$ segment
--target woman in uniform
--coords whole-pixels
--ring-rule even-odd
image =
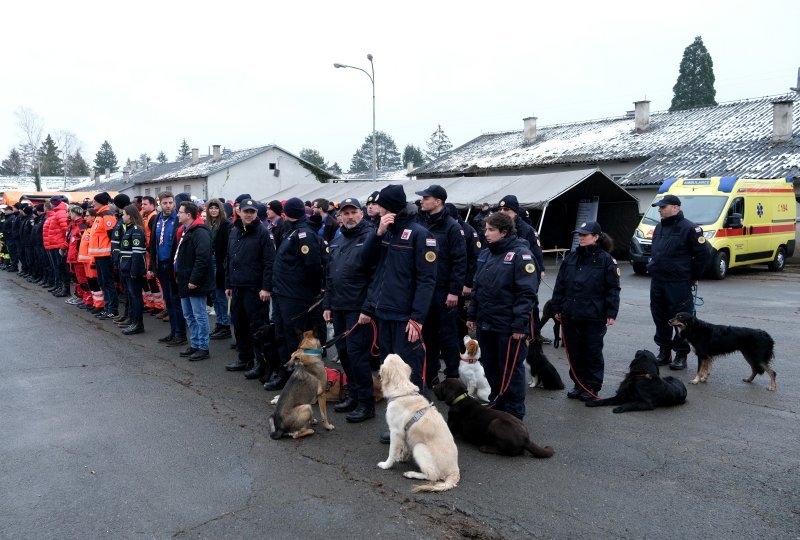
[[[130,299],[131,305],[129,313],[132,324],[122,330],[123,334],[130,335],[144,332],[143,321],[143,300],[142,291],[145,285],[147,269],[145,260],[146,246],[145,228],[142,217],[134,204],[128,204],[123,211],[122,218],[126,227],[124,235],[120,243],[120,273],[126,283],[126,289],[130,291]]]
[[[584,223],[575,231],[579,236],[579,247],[567,256],[559,271],[552,297],[552,305],[555,318],[562,323],[563,340],[570,363],[570,376],[576,385],[567,394],[569,398],[585,401],[595,399],[602,386],[604,373],[603,342],[607,327],[613,325],[618,314],[620,286],[619,281],[620,272],[616,261],[610,254],[614,244],[597,222]]]

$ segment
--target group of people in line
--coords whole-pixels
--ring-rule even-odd
[[[197,202],[187,194],[159,193],[158,197],[97,194],[92,201],[70,205],[60,195],[36,206],[25,200],[3,209],[1,269],[13,272],[101,319],[115,323],[126,336],[145,332],[145,314],[169,322],[169,333],[157,341],[193,362],[210,358],[209,340],[235,338],[236,359],[224,367],[230,371],[244,371],[248,379],[262,378],[266,370],[265,354],[277,352],[280,367],[264,385],[267,390],[281,390],[291,375],[286,363],[298,345],[300,332],[314,328],[325,344],[327,322],[333,325],[336,349],[347,378],[347,399],[333,407],[353,423],[375,417],[372,373],[378,364],[372,352],[399,354],[412,368],[412,381],[424,393],[443,377],[457,377],[464,334],[475,332],[495,407],[522,419],[525,414],[525,367],[529,341],[539,335],[538,289],[545,274],[540,241],[514,194],[505,196],[493,209],[485,205],[471,226],[447,200],[447,191],[437,184],[417,193],[418,200],[409,203],[402,185],[390,185],[369,196],[364,207],[356,197],[335,204],[323,199],[305,202],[297,198],[263,204],[243,193],[230,202],[220,198]],[[578,226],[579,245],[560,266],[552,297],[553,313],[561,321],[575,385],[568,397],[593,400],[603,384],[603,337],[619,312],[620,273],[610,239],[595,221]],[[676,351],[675,368],[685,367],[685,350],[674,340],[664,315],[691,301],[691,286],[704,268],[702,231],[683,218],[677,197],[661,199],[662,221],[654,233],[651,298],[660,362],[669,364],[673,347]],[[277,351],[265,351],[260,329],[273,324]],[[209,312],[215,315],[215,328],[210,327]]]

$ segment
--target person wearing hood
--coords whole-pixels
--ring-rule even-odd
[[[189,328],[190,346],[179,355],[193,361],[197,361],[209,358],[209,329],[208,314],[206,310],[206,298],[214,289],[212,262],[211,235],[208,227],[201,218],[198,206],[191,202],[185,201],[180,204],[177,214],[181,230],[174,260],[175,275],[182,306],[182,312]]]
[[[479,255],[467,320],[468,329],[475,330],[481,347],[481,361],[491,388],[489,398],[494,404],[495,409],[507,412],[521,419],[525,416],[525,396],[526,384],[524,364],[528,349],[526,340],[530,334],[531,312],[537,300],[539,270],[527,242],[517,236],[514,222],[511,217],[503,213],[494,213],[485,220],[485,236],[489,247]]]
[[[322,321],[321,310],[317,306],[324,279],[325,245],[309,222],[305,214],[305,206],[299,198],[290,198],[284,206],[286,225],[285,235],[276,256],[273,272],[273,316],[281,366],[279,372],[269,381],[265,383],[264,388],[270,391],[282,389],[288,380],[291,373],[286,365],[290,356],[298,347],[300,333],[315,328],[318,319]]]
[[[556,320],[562,323],[563,340],[571,365],[570,376],[575,385],[567,394],[569,398],[590,401],[595,399],[602,387],[604,375],[603,341],[608,327],[614,324],[618,313],[620,301],[620,272],[615,259],[609,254],[613,247],[611,239],[603,233],[598,222],[586,222],[575,231],[579,237],[579,246],[566,257],[559,270],[552,296],[552,309]]]

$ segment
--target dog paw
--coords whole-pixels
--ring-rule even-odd
[[[385,470],[391,468],[392,464],[388,461],[382,461],[384,462],[380,462],[376,465],[380,468]]]
[[[771,392],[776,392],[776,387],[773,387],[771,386],[766,389]]]
[[[625,411],[624,407],[620,406],[616,407],[615,407],[612,412],[617,414],[625,412]],[[589,403],[586,404],[589,405]]]
[[[311,418],[310,423],[311,425],[315,425],[318,424],[318,420],[315,418]]]
[[[697,384],[701,381],[700,380],[699,378],[695,378],[691,380],[690,379],[689,384],[697,385],[695,384]]]
[[[752,383],[752,379],[748,378],[750,377],[746,377],[741,379],[742,381],[748,383]]]
[[[330,431],[335,429],[334,425],[333,425],[329,423],[324,423],[323,426],[326,430]]]
[[[270,405],[277,405],[280,395],[276,395],[270,402]]]

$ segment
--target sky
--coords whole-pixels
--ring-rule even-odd
[[[353,69],[334,69],[334,62],[370,69],[367,53],[374,56],[377,129],[391,135],[401,152],[407,143],[423,148],[439,124],[456,147],[486,132],[522,130],[524,116],[536,116],[542,126],[622,115],[641,99],[651,100],[651,111],[668,110],[683,50],[700,34],[713,59],[718,102],[780,94],[797,85],[800,51],[795,35],[800,13],[800,0],[635,2],[631,1],[542,3],[498,0],[491,2],[416,1],[394,2],[348,1],[243,2],[167,1],[112,2],[43,0],[10,3],[3,8],[4,27],[0,39],[4,67],[0,85],[0,160],[23,139],[14,111],[27,106],[43,120],[46,134],[66,130],[75,133],[90,164],[104,139],[110,142],[121,165],[144,152],[155,158],[161,150],[173,161],[183,138],[204,156],[215,143],[234,150],[276,144],[293,153],[312,147],[347,172],[352,155],[372,132],[372,85],[365,74]]]

